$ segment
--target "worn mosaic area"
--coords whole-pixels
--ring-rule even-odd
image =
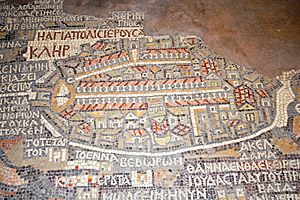
[[[1,154],[0,181],[0,199],[37,199],[56,200],[73,199],[130,200],[143,199],[147,200],[212,199],[226,200],[237,199],[265,200],[270,199],[300,199],[300,71],[285,72],[275,79],[270,79],[224,58],[210,50],[198,36],[149,36],[143,31],[144,13],[129,11],[120,11],[109,14],[107,18],[95,18],[91,16],[78,16],[65,14],[62,10],[63,1],[59,0],[40,0],[30,4],[22,5],[0,4],[0,143]]]

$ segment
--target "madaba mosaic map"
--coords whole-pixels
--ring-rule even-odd
[[[179,200],[183,199],[254,200],[300,199],[300,71],[292,70],[272,79],[263,76],[216,54],[198,37],[173,35],[159,36],[146,35],[143,28],[144,13],[132,11],[121,11],[109,13],[106,18],[64,14],[62,0],[38,0],[24,5],[0,4],[0,199],[57,200],[73,199],[106,200]]]

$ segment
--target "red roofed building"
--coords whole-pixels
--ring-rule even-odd
[[[165,49],[147,49],[146,54],[157,54],[172,53],[189,53],[188,49],[184,48],[169,48]]]
[[[169,126],[166,120],[165,119],[162,123],[158,123],[158,122],[154,120],[150,120],[151,125],[151,129],[155,134],[159,134],[163,135],[166,134],[167,130],[168,132]]]
[[[220,70],[219,69],[218,63],[215,61],[211,59],[207,59],[203,61],[202,60],[201,67],[202,65],[202,70],[204,75],[207,75],[211,73],[214,73],[219,75]]]
[[[261,89],[258,89],[256,90],[257,92],[260,96],[260,97],[265,98],[265,97],[269,97],[269,96],[265,90]]]
[[[91,46],[93,49],[100,50],[104,49],[107,45],[107,43],[103,42],[98,42],[96,43]]]
[[[241,86],[236,87],[234,91],[235,97],[235,102],[238,108],[240,108],[246,104],[248,104],[254,107],[255,105],[256,107],[256,102],[254,98],[254,94],[252,90],[248,86],[244,85],[239,85]]]

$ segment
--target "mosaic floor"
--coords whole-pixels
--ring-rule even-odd
[[[292,70],[272,79],[261,75],[216,54],[199,37],[174,35],[151,36],[144,33],[144,13],[132,11],[113,12],[105,18],[64,14],[62,0],[38,0],[33,3],[22,5],[0,4],[0,160],[0,199],[12,199],[63,200],[67,199],[112,200],[162,200],[201,199],[238,200],[300,199],[300,70]]]

